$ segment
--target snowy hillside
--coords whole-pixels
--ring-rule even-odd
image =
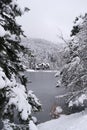
[[[23,44],[31,50],[34,56],[34,58],[33,62],[35,62],[34,64],[48,63],[50,67],[50,69],[58,69],[63,63],[61,59],[62,55],[63,47],[62,43],[61,46],[57,44],[55,44],[49,41],[42,39],[23,39],[22,41],[22,45]]]
[[[87,130],[87,124],[86,126],[87,122],[87,110],[85,111],[83,111],[79,113],[73,114],[66,116],[68,115],[62,115],[60,118],[53,120],[43,123],[39,124],[38,127],[39,130]]]

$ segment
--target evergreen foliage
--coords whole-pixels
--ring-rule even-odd
[[[83,16],[77,19],[75,23],[76,26],[79,26],[80,30],[76,33],[76,30],[72,30],[75,31],[71,41],[68,43],[68,47],[66,48],[65,53],[66,63],[63,68],[60,72],[60,78],[61,86],[66,87],[68,90],[68,94],[64,95],[67,97],[67,103],[70,108],[76,107],[77,108],[81,107],[83,108],[87,107],[87,76],[87,14],[84,15],[86,16]]]
[[[23,31],[21,30],[21,26],[16,23],[16,17],[21,16],[22,14],[21,10],[18,7],[17,3],[13,2],[15,1],[10,0],[6,1],[7,0],[1,0],[0,3],[0,24],[2,29],[3,27],[4,35],[2,36],[0,36],[0,65],[3,69],[5,73],[8,78],[11,78],[11,74],[14,73],[17,75],[19,75],[19,71],[23,71],[23,68],[20,62],[20,59],[18,54],[20,53],[18,52],[22,52],[24,51],[24,47],[19,44],[21,39],[20,38],[21,35],[23,35]]]
[[[26,84],[27,79],[26,81],[25,75],[20,73],[24,71],[23,65],[21,63],[21,55],[27,50],[20,44],[21,40],[21,36],[24,36],[23,32],[20,25],[16,23],[16,17],[21,16],[23,12],[22,11],[19,7],[17,3],[17,0],[0,0],[0,30],[2,30],[2,34],[0,36],[0,120],[3,124],[1,128],[0,129],[3,130],[29,130],[31,126],[29,126],[29,123],[31,119],[32,121],[31,111],[35,111],[36,107],[37,108],[37,112],[41,107],[41,104],[40,104],[38,99],[34,96],[34,94],[29,95],[27,91]],[[16,79],[20,79],[20,81],[23,85],[20,84],[16,82]],[[26,8],[25,7],[24,12],[29,10],[30,9]]]

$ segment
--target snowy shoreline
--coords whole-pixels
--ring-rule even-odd
[[[52,72],[50,73],[55,72],[55,73],[59,70],[38,70],[28,69],[25,71],[30,72]]]
[[[53,130],[87,130],[87,124],[86,126],[87,122],[87,110],[83,111],[82,112],[69,115],[61,115],[60,118],[56,119],[54,119],[50,121],[45,122],[38,125],[38,130],[48,130],[46,129]]]

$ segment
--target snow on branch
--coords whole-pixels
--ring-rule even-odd
[[[13,77],[11,82],[6,76],[2,69],[0,67],[0,90],[4,89],[5,87],[5,93],[7,94],[5,94],[7,101],[7,103],[5,107],[4,113],[8,113],[10,110],[11,106],[14,106],[16,109],[20,114],[21,119],[26,121],[27,119],[28,121],[30,114],[31,116],[32,106],[32,102],[34,106],[34,107],[35,108],[33,109],[38,111],[38,107],[42,108],[41,107],[41,105],[38,98],[34,95],[32,91],[29,91],[27,95],[27,93],[25,88],[26,87],[16,82],[14,77]],[[31,98],[31,102],[30,100]]]

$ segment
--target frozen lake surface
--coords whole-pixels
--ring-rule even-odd
[[[53,71],[54,72],[50,71],[51,72],[47,71],[48,72],[44,71],[46,72],[42,71],[44,72],[27,72],[26,74],[28,78],[28,80],[29,80],[32,82],[27,84],[28,89],[29,89],[33,90],[35,94],[40,100],[42,104],[42,109],[43,109],[42,111],[35,114],[35,115],[37,118],[39,122],[43,122],[51,119],[50,112],[51,109],[54,104],[57,103],[58,105],[58,100],[54,97],[61,94],[65,92],[64,91],[63,88],[58,88],[56,87],[57,79],[56,77],[55,79],[55,73],[57,72]]]

